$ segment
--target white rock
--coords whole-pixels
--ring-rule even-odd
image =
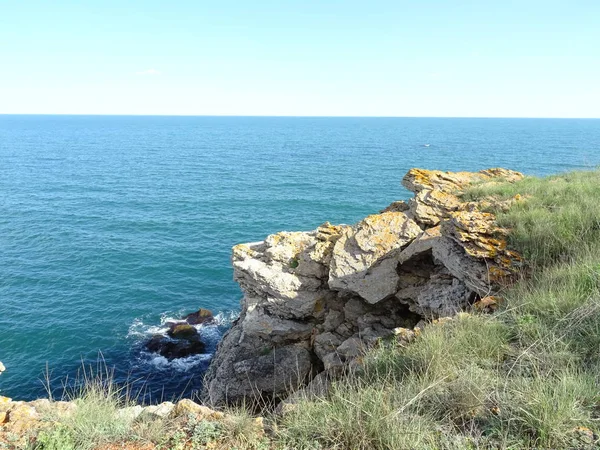
[[[331,289],[349,292],[359,295],[370,303],[376,303],[393,294],[396,289],[397,276],[395,270],[397,265],[394,252],[407,244],[422,232],[419,226],[405,214],[401,212],[387,212],[380,214],[369,216],[351,229],[346,229],[339,240],[335,244],[330,265],[329,280],[329,285]]]

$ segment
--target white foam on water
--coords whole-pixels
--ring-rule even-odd
[[[142,359],[142,364],[148,364],[152,366],[154,370],[165,371],[170,370],[174,370],[182,372],[188,371],[190,369],[204,363],[208,363],[212,357],[212,354],[202,354],[170,360],[162,356],[152,353],[143,352],[142,355],[146,357]]]

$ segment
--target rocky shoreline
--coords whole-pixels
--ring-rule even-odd
[[[475,172],[447,172],[411,169],[401,183],[415,195],[407,202],[396,202],[378,214],[369,216],[353,226],[324,224],[310,232],[281,232],[268,236],[264,241],[238,245],[233,248],[234,277],[244,292],[240,317],[222,339],[206,375],[204,401],[212,405],[234,404],[242,402],[277,403],[296,391],[322,391],[331,380],[359,364],[364,350],[386,338],[410,339],[416,329],[433,320],[454,315],[474,305],[490,307],[496,300],[493,295],[521,266],[521,256],[506,249],[506,231],[498,226],[494,215],[483,211],[494,201],[463,202],[459,195],[461,190],[474,183],[514,182],[523,178],[523,174],[505,169],[496,168]],[[521,199],[517,196],[503,207]]]
[[[252,401],[272,405],[287,399],[293,402],[293,392],[324,392],[329,382],[360,365],[363,352],[387,337],[408,343],[426,323],[454,315],[471,307],[490,308],[499,300],[494,295],[521,267],[521,256],[507,249],[505,239],[507,232],[498,226],[494,215],[483,211],[492,206],[493,199],[465,203],[459,196],[461,190],[474,183],[514,182],[523,178],[523,174],[505,169],[489,169],[478,172],[447,172],[411,169],[401,183],[415,195],[408,202],[400,201],[352,226],[324,224],[310,232],[281,232],[268,236],[264,241],[238,245],[233,248],[232,261],[235,279],[244,291],[240,316],[221,340],[205,378],[204,403],[213,407]],[[56,418],[71,414],[76,407],[74,402],[41,400],[22,402],[0,396],[0,433],[17,433],[47,423],[40,420],[50,409]],[[157,336],[147,344],[148,349],[172,358],[204,350],[192,325],[212,321],[212,316],[208,310],[201,310],[172,325],[168,337]],[[132,416],[149,415],[176,417],[191,412],[219,420],[228,420],[224,414],[187,400],[176,403],[165,402],[158,405],[126,407],[119,414]],[[502,207],[524,200],[517,196]],[[6,369],[0,362],[0,374]]]

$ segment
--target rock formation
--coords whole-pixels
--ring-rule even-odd
[[[149,339],[144,345],[145,349],[151,352],[156,353],[170,360],[178,358],[184,358],[193,355],[205,353],[206,346],[201,340],[200,335],[196,326],[214,324],[214,318],[210,310],[205,309],[201,309],[185,316],[181,321],[168,323],[169,328],[166,334],[156,334]]]
[[[475,173],[465,172],[454,173],[411,169],[401,183],[416,195],[408,202],[395,202],[380,213],[369,216],[353,226],[324,224],[311,232],[281,232],[268,236],[264,241],[238,245],[233,248],[234,277],[244,292],[240,317],[222,339],[205,379],[205,398],[212,404],[232,403],[255,398],[276,402],[299,388],[321,386],[356,362],[365,348],[386,337],[400,334],[408,336],[419,321],[454,315],[495,290],[519,265],[520,257],[506,248],[505,231],[498,227],[494,215],[480,211],[478,203],[464,203],[459,196],[461,190],[472,183],[520,180],[524,175],[505,169],[490,169]]]

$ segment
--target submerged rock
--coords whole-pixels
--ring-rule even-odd
[[[520,257],[506,249],[505,232],[497,226],[494,215],[480,211],[494,202],[488,198],[480,210],[478,202],[463,203],[457,193],[471,183],[495,182],[501,180],[515,181],[522,178],[522,174],[504,169],[489,169],[478,172],[447,172],[411,169],[403,179],[403,185],[416,194],[409,202],[395,202],[380,213],[369,216],[353,226],[324,224],[315,230],[307,232],[281,232],[268,236],[264,241],[238,245],[233,248],[234,279],[239,283],[244,295],[239,319],[222,339],[205,377],[204,396],[209,403],[218,404],[250,401],[278,402],[297,390],[310,391],[360,364],[362,352],[382,339],[392,339],[406,345],[419,333],[416,326],[443,317],[455,315],[495,290],[505,278],[519,268]]]

